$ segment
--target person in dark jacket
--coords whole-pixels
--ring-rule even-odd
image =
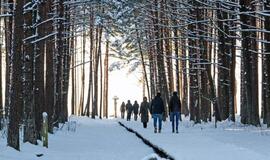
[[[123,120],[125,116],[125,109],[126,107],[124,102],[123,101],[120,107],[121,117]]]
[[[127,117],[127,121],[130,121],[132,112],[133,111],[133,107],[131,103],[130,104],[130,100],[129,99],[126,105]]]
[[[149,120],[149,107],[150,107],[148,102],[147,101],[147,97],[145,97],[144,96],[143,101],[140,106],[140,109],[139,114],[141,117],[141,122],[143,123],[143,127],[146,128],[147,128],[147,124]]]
[[[134,120],[137,121],[138,114],[139,104],[138,105],[137,101],[135,101],[133,106]]]
[[[181,115],[180,112],[181,114],[181,103],[179,98],[177,94],[177,92],[173,92],[173,96],[171,98],[169,103],[169,107],[170,119],[172,123],[172,132],[174,133],[176,128],[176,133],[178,133],[178,129],[179,119]],[[176,126],[175,124],[176,122]]]
[[[160,134],[162,127],[162,115],[163,115],[165,110],[163,101],[161,97],[161,94],[159,93],[158,92],[156,96],[152,101],[151,105],[151,109],[150,111],[154,120],[154,133],[157,133],[157,120],[159,123],[158,131]]]

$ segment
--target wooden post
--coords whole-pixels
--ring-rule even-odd
[[[43,115],[42,133],[42,138],[43,146],[47,148],[48,148],[48,116],[46,112],[43,112],[42,116]]]
[[[114,106],[115,114],[115,118],[117,118],[117,100],[120,99],[116,96],[113,97],[114,102]]]

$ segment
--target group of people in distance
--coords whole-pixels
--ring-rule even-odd
[[[134,120],[137,121],[138,113],[141,118],[141,122],[143,123],[143,127],[147,129],[147,124],[149,120],[149,111],[152,116],[154,125],[154,133],[161,133],[163,116],[165,113],[165,108],[163,100],[160,93],[157,93],[157,94],[150,104],[147,100],[147,96],[143,98],[143,102],[139,105],[137,101],[135,101],[133,105],[131,103],[129,99],[126,105],[123,101],[120,108],[121,114],[121,118],[124,119],[125,115],[125,111],[127,114],[127,121],[130,121],[132,113],[133,115],[134,113]],[[177,92],[173,92],[169,102],[169,110],[170,120],[172,124],[172,132],[174,133],[178,133],[178,126],[181,114],[181,103],[180,99],[177,94]]]

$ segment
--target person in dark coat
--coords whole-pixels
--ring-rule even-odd
[[[154,133],[157,133],[157,130],[160,134],[162,127],[162,115],[163,115],[165,110],[164,105],[164,103],[161,97],[161,94],[159,93],[157,93],[156,97],[152,100],[151,107],[150,111],[154,120]],[[158,131],[157,129],[157,120],[159,123]]]
[[[130,100],[129,99],[126,105],[127,117],[127,121],[130,121],[132,112],[133,111],[133,107],[131,103],[130,104]]]
[[[121,117],[123,120],[125,116],[125,112],[126,108],[125,110],[126,107],[124,102],[123,101],[120,107]]]
[[[171,98],[169,103],[169,107],[170,119],[172,123],[172,132],[174,133],[176,128],[176,133],[178,133],[178,129],[179,119],[181,115],[180,112],[181,114],[181,104],[180,99],[177,94],[177,92],[173,92],[173,96]],[[176,126],[175,124],[176,122]]]
[[[135,101],[133,106],[134,120],[137,121],[138,114],[139,104],[138,105],[137,101]]]
[[[149,120],[149,107],[150,107],[148,102],[147,101],[147,97],[145,97],[144,96],[143,101],[140,106],[140,109],[139,114],[141,117],[141,122],[143,123],[143,127],[146,128],[147,128],[147,124]]]

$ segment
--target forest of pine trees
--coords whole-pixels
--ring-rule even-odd
[[[7,129],[7,141],[8,145],[20,151],[20,132],[23,128],[23,141],[37,144],[37,140],[41,138],[42,113],[47,111],[50,133],[61,123],[67,122],[70,114],[74,115],[104,118],[108,118],[108,102],[109,70],[129,65],[131,69],[141,67],[146,96],[151,99],[160,91],[166,104],[173,91],[178,91],[182,104],[182,113],[196,123],[212,121],[236,120],[236,113],[240,113],[241,123],[259,126],[263,123],[270,127],[270,0],[132,0],[7,0],[0,0],[0,129]],[[110,63],[110,57],[118,58],[121,63]],[[237,108],[238,99],[241,102]]]

